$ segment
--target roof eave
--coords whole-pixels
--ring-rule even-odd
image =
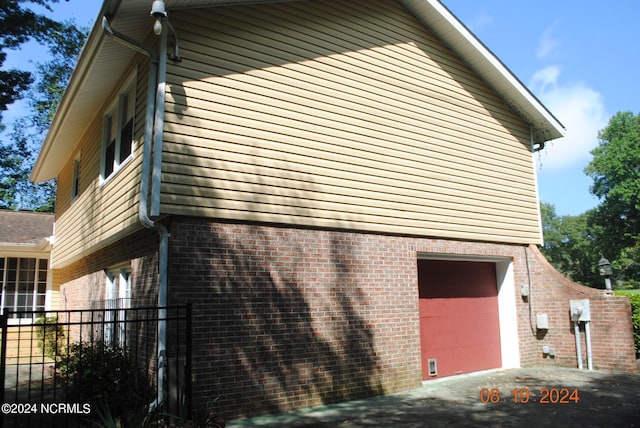
[[[400,0],[410,11],[446,45],[454,52],[504,99],[507,104],[521,115],[531,126],[534,140],[537,144],[565,136],[566,130],[562,124],[496,56],[450,11],[439,0]]]
[[[4,242],[0,242],[0,252],[9,253],[43,253],[50,252],[52,247],[52,238],[46,238],[37,243],[20,243]]]
[[[35,163],[30,174],[30,180],[36,183],[40,183],[58,177],[60,162],[64,162],[69,155],[65,150],[58,150],[52,151],[54,142],[58,137],[64,124],[64,119],[74,103],[78,93],[82,87],[104,40],[105,36],[101,28],[101,16],[115,14],[122,0],[106,0],[103,4],[85,43],[80,52],[75,66],[70,77],[69,82],[56,111]],[[66,141],[67,146],[75,143]],[[64,157],[63,161],[58,160]]]
[[[82,132],[79,123],[86,127],[88,122],[87,111],[92,109],[75,106],[79,102],[98,95],[106,97],[111,88],[105,88],[111,84],[91,77],[98,60],[105,61],[104,57],[111,58],[111,62],[125,66],[134,53],[107,43],[101,27],[101,17],[106,15],[113,16],[112,23],[117,30],[142,38],[152,27],[141,29],[139,24],[150,18],[145,11],[150,7],[151,0],[132,0],[125,2],[118,0],[106,0],[102,7],[72,74],[68,87],[64,94],[30,176],[31,180],[37,183],[55,178],[72,153]],[[519,113],[531,126],[534,143],[539,144],[565,135],[565,128],[553,115],[484,44],[442,4],[437,0],[400,0],[415,16],[495,90],[509,106]],[[175,0],[172,7],[201,7],[219,5],[236,5],[269,2],[274,0]],[[132,17],[120,12],[124,9],[135,12]],[[85,114],[82,118],[73,117],[79,113]],[[97,111],[95,102],[91,107]]]

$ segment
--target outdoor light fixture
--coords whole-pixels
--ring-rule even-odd
[[[603,257],[598,261],[599,274],[605,278],[605,287],[608,292],[612,290],[611,286],[611,282],[610,278],[613,272],[611,265],[608,259]]]
[[[162,32],[162,21],[166,20],[168,15],[167,14],[164,1],[160,0],[154,0],[152,4],[152,8],[150,14],[155,20],[155,22],[153,26],[153,30],[155,34],[159,36]]]

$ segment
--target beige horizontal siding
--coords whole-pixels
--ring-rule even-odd
[[[172,22],[180,35],[181,64],[169,65],[161,213],[202,216],[455,238],[525,243],[539,241],[537,200],[527,124],[395,1],[320,1],[182,11],[172,13]]]
[[[136,84],[136,99],[134,157],[112,177],[104,183],[100,184],[100,171],[103,131],[103,112],[98,112],[88,131],[79,143],[78,149],[81,153],[80,195],[72,202],[70,197],[74,154],[58,177],[58,188],[56,212],[56,239],[52,258],[54,267],[59,268],[88,255],[94,251],[136,228],[137,222],[142,146],[142,137],[144,125],[146,81],[146,68],[141,67]]]

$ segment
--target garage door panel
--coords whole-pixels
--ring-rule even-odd
[[[430,347],[439,346],[451,347],[458,346],[467,346],[473,344],[496,343],[500,344],[499,335],[499,330],[492,327],[494,320],[493,316],[477,317],[476,322],[488,326],[482,330],[482,334],[478,334],[478,329],[470,327],[466,328],[450,318],[446,317],[422,318],[420,327],[424,327],[424,332],[421,336],[425,339],[430,339]]]
[[[454,313],[451,311],[458,311],[457,316],[469,319],[477,314],[486,313],[497,314],[498,307],[497,296],[491,297],[465,298],[420,298],[420,314],[428,314],[428,316],[448,316]]]
[[[421,342],[423,365],[423,375],[425,379],[431,378],[428,373],[427,360],[433,358],[437,359],[439,377],[499,367],[501,366],[501,352],[495,263],[481,262],[441,261],[421,260],[418,265],[419,279]]]

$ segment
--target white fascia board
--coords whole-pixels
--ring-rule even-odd
[[[503,63],[461,22],[441,3],[437,0],[400,0],[404,5],[433,33],[488,84],[533,127],[535,140],[539,143],[565,136],[565,128],[553,115]]]

